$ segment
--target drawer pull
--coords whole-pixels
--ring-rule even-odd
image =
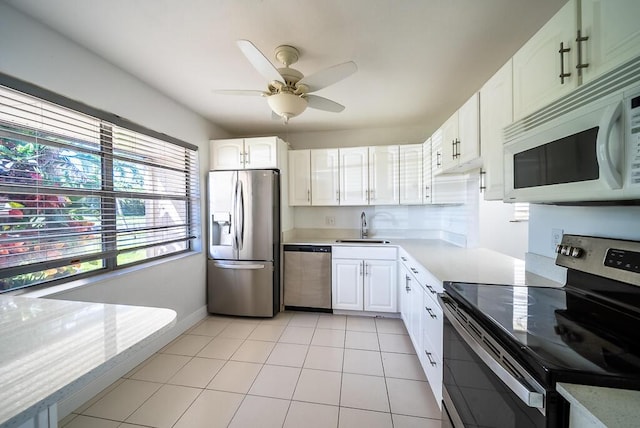
[[[437,364],[437,362],[432,359],[432,353],[429,352],[425,350],[425,353],[428,359],[431,366],[436,366]]]
[[[437,318],[437,315],[433,313],[432,309],[428,307],[425,307],[425,309],[429,314],[431,318]]]
[[[426,285],[426,287],[430,292],[430,293],[434,294],[438,294],[437,293],[432,286],[428,285]]]
[[[412,267],[409,269],[415,274],[419,273],[418,272],[418,270]]]
[[[407,260],[408,259],[403,256],[400,257],[402,261],[406,262]]]

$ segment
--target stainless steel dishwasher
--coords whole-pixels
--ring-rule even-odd
[[[324,312],[331,312],[331,246],[305,245],[284,245],[284,301],[285,309],[312,310]]]

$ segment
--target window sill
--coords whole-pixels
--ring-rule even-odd
[[[71,290],[94,285],[100,282],[111,280],[123,275],[146,269],[169,262],[191,257],[199,256],[203,253],[200,251],[191,251],[155,260],[129,267],[85,278],[72,281],[62,284],[46,287],[36,290],[18,290],[14,293],[9,292],[7,295],[19,295],[23,297],[32,297],[39,298],[53,296]]]

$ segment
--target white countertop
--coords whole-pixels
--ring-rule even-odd
[[[640,423],[640,391],[619,389],[562,383],[558,383],[555,388],[571,404],[571,413],[577,410],[582,412],[594,426],[624,428],[638,427]]]
[[[147,344],[175,324],[176,316],[175,311],[167,309],[8,296],[0,296],[0,426],[5,428],[18,426],[38,413],[76,391]]]
[[[440,281],[448,281],[521,285],[544,286],[558,287],[564,285],[527,271],[524,261],[495,251],[483,248],[463,248],[440,240],[418,239],[389,239],[390,244],[376,244],[336,243],[336,239],[305,239],[292,239],[282,244],[298,244],[368,246],[380,245],[385,246],[393,245],[401,247],[419,263]]]

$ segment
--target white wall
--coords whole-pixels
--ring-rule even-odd
[[[547,257],[555,258],[554,249],[551,243],[552,229],[562,229],[565,234],[574,234],[635,240],[640,240],[640,206],[611,206],[595,207],[563,206],[530,204],[529,241],[529,252]]]
[[[514,214],[514,208],[512,204],[506,204],[501,201],[486,201],[480,197],[479,206],[479,246],[501,252],[520,259],[524,259],[527,251],[528,243],[528,222],[524,221],[518,222],[513,222]]]
[[[149,128],[197,145],[200,149],[200,172],[202,185],[208,164],[208,139],[227,137],[224,132],[186,108],[80,46],[43,26],[8,6],[0,2],[0,71],[97,108],[107,111]],[[206,255],[202,252],[195,255],[127,273],[123,272],[81,288],[60,293],[55,297],[66,299],[166,307],[177,310],[179,321],[205,307],[205,277]]]

